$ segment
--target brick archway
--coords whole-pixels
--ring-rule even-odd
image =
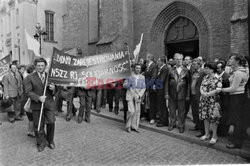
[[[210,54],[210,47],[211,45],[209,37],[209,32],[208,25],[205,19],[202,14],[196,7],[191,4],[183,2],[175,1],[167,6],[166,8],[159,13],[152,25],[150,33],[150,45],[151,49],[149,50],[154,50],[153,46],[154,47],[162,47],[157,50],[161,50],[161,52],[156,54],[163,54],[164,52],[164,45],[165,31],[167,30],[171,23],[173,21],[178,17],[182,16],[187,18],[191,20],[196,26],[198,30],[199,34],[199,55],[202,56],[209,58]]]

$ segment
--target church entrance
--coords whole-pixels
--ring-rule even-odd
[[[184,55],[184,57],[186,56],[190,56],[193,58],[195,58],[199,56],[199,36],[198,31],[196,27],[192,21],[187,18],[183,17],[178,17],[172,22],[167,30],[165,40],[165,53],[168,59],[173,58],[174,54],[176,53],[180,53]]]

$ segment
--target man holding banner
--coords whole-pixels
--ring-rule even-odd
[[[55,110],[56,112],[55,102],[53,98],[53,96],[55,93],[55,85],[50,83],[48,88],[46,87],[47,83],[47,73],[45,73],[45,69],[47,65],[47,64],[46,60],[42,58],[39,58],[35,60],[34,64],[36,68],[36,72],[33,73],[28,76],[27,77],[27,81],[25,85],[25,90],[28,95],[31,99],[31,103],[30,108],[32,111],[33,118],[37,143],[38,152],[39,152],[43,151],[48,141],[48,144],[49,148],[54,149],[55,147],[54,141],[55,121]],[[47,130],[45,135],[44,127],[46,123],[46,128]]]

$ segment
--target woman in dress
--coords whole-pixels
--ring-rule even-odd
[[[212,62],[207,62],[204,66],[205,71],[207,75],[204,77],[200,88],[201,95],[200,99],[199,108],[199,118],[200,120],[204,120],[205,133],[206,134],[199,138],[203,141],[206,140],[210,138],[210,127],[211,125],[212,134],[213,132],[212,137],[210,141],[210,144],[214,144],[217,142],[218,138],[217,133],[217,129],[220,117],[221,117],[220,111],[221,107],[220,106],[218,93],[217,89],[222,87],[222,82],[221,78],[216,77],[215,75],[217,68],[216,63]]]
[[[244,132],[246,131],[244,125],[244,118],[246,114],[247,108],[245,107],[247,102],[245,92],[245,85],[247,84],[249,76],[249,72],[246,67],[247,62],[245,58],[236,54],[234,54],[229,58],[229,63],[233,69],[233,73],[229,79],[230,85],[230,87],[221,89],[222,92],[228,92],[229,94],[229,118],[228,122],[230,126],[229,129],[229,133],[232,133],[231,143],[227,144],[226,147],[229,148],[241,148],[244,138]]]

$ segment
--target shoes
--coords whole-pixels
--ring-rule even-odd
[[[208,136],[204,135],[203,136],[199,138],[201,139],[199,140],[204,141],[210,138],[209,134]]]
[[[218,139],[219,138],[212,138],[209,143],[212,144],[216,144],[216,143]]]
[[[45,146],[39,146],[37,147],[38,151],[38,152],[42,152],[45,148]]]
[[[155,121],[153,118],[152,120],[150,120],[149,124],[152,125],[156,122]]]
[[[132,131],[136,131],[134,132],[141,133],[136,129],[132,128]]]
[[[236,149],[236,148],[240,149],[242,147],[238,146],[234,145],[236,144],[228,143],[230,144],[226,144],[226,148],[231,149]]]
[[[89,118],[85,118],[85,121],[88,123],[90,123],[90,119]]]
[[[198,131],[198,128],[195,127],[193,128],[188,129],[191,131]]]
[[[168,131],[172,131],[174,128],[174,126],[169,126],[168,129]]]
[[[101,113],[99,112],[102,110],[98,109],[96,111],[97,113]]]
[[[10,118],[12,119],[9,119],[10,124],[11,123],[15,123],[15,119],[14,118]]]
[[[83,117],[78,116],[78,123],[82,123],[83,119]]]
[[[131,128],[126,128],[126,131],[129,133],[131,133]]]
[[[21,116],[17,116],[16,118],[15,116],[15,120],[19,121],[23,121],[24,120]]]
[[[28,137],[35,138],[35,135],[34,135],[30,133],[27,134]]]
[[[185,131],[184,127],[182,127],[179,129],[179,133],[184,133],[184,129]]]
[[[156,124],[157,127],[161,127],[168,126],[167,124],[159,123]]]
[[[71,116],[69,115],[66,116],[66,121],[70,121],[71,120]]]
[[[118,110],[115,109],[115,114],[118,115]]]
[[[54,142],[50,144],[47,146],[51,149],[55,149],[55,146]]]
[[[202,132],[200,132],[195,135],[196,137],[200,137],[204,135],[204,133]]]

